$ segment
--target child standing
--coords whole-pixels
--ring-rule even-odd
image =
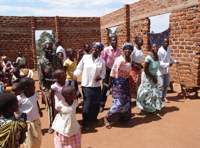
[[[67,78],[69,82],[69,85],[74,86],[76,90],[77,96],[77,98],[81,98],[81,94],[78,87],[77,81],[74,81],[73,78],[73,74],[76,69],[77,63],[77,61],[74,57],[74,50],[72,48],[68,48],[66,52],[67,53],[67,57],[68,57],[66,61],[65,60],[63,67],[64,65],[64,69],[66,73],[67,71]]]
[[[61,94],[61,91],[63,87],[68,85],[69,83],[67,79],[66,80],[66,75],[64,71],[60,69],[59,69],[55,71],[54,74],[54,78],[57,79],[57,83],[56,81],[55,83],[51,85],[51,98],[50,105],[54,104],[53,105],[54,107],[56,103],[57,104],[60,101],[64,100],[64,98]]]
[[[59,101],[56,105],[56,109],[58,112],[54,120],[52,127],[56,132],[55,131],[54,142],[55,148],[67,147],[74,148],[81,148],[81,132],[79,123],[77,122],[75,114],[76,114],[76,108],[78,105],[77,97],[75,88],[72,86],[64,86],[61,92],[65,100]]]
[[[21,94],[17,96],[19,106],[19,110],[20,114],[22,113],[26,113],[27,115],[27,121],[28,130],[26,134],[26,138],[27,137],[24,143],[24,148],[31,148],[40,147],[42,138],[41,125],[41,123],[39,119],[39,115],[41,118],[43,115],[40,108],[38,103],[38,99],[40,98],[39,94],[35,91],[35,82],[32,78],[24,77],[26,78],[22,78],[19,83],[19,87],[23,90]]]
[[[25,134],[27,130],[27,124],[23,121],[21,121],[15,118],[14,116],[14,112],[18,111],[18,101],[15,95],[10,93],[3,93],[5,94],[0,94],[0,111],[3,115],[0,119],[0,132],[1,130],[0,137],[1,141],[0,142],[0,147],[5,148],[19,148],[20,144],[22,144],[24,141],[26,137]]]

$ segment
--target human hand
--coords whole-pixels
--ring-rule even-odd
[[[40,108],[39,111],[40,117],[43,117],[43,113]]]
[[[77,81],[77,78],[74,74],[73,76],[73,80],[76,81]]]
[[[50,98],[49,100],[48,103],[49,101],[49,106],[52,106],[52,100]]]
[[[179,62],[177,60],[176,64],[179,65]]]
[[[97,82],[102,79],[101,78],[100,75],[99,77],[98,75],[95,79],[96,83]]]
[[[110,84],[107,85],[108,90],[111,90],[109,89],[113,86]]]
[[[153,80],[153,82],[157,84],[157,79],[154,75]]]

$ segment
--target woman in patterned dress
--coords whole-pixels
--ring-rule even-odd
[[[159,98],[157,86],[157,76],[156,74],[158,69],[160,65],[159,59],[157,54],[158,50],[158,48],[157,44],[153,43],[152,46],[151,50],[151,54],[146,57],[145,60],[144,71],[142,74],[142,80],[141,85],[140,85],[138,90],[136,104],[138,109],[141,109],[141,115],[146,115],[147,112],[150,113],[157,115],[156,110],[159,110],[164,106],[161,99]]]
[[[120,122],[124,123],[122,124],[127,124],[127,121],[131,119],[131,97],[129,85],[129,76],[131,69],[131,60],[130,55],[134,47],[133,46],[131,43],[125,43],[123,46],[124,55],[116,58],[113,66],[111,70],[108,87],[108,89],[110,89],[112,85],[112,92],[113,102],[112,106],[104,119],[104,122],[107,129],[110,129],[111,127],[109,120],[112,117],[119,117]]]

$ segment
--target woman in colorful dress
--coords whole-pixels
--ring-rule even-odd
[[[146,115],[147,113],[151,113],[157,115],[156,110],[161,110],[161,109],[164,105],[159,97],[158,93],[157,84],[157,76],[156,74],[158,69],[160,65],[159,59],[157,54],[158,50],[158,48],[157,44],[153,43],[152,46],[151,50],[151,54],[146,57],[145,60],[144,71],[142,74],[142,81],[140,86],[139,86],[137,95],[136,104],[138,109],[141,109],[141,115]]]
[[[54,77],[53,72],[58,69],[63,69],[63,65],[62,62],[57,55],[54,55],[52,54],[53,50],[52,45],[52,41],[46,41],[45,44],[45,48],[43,49],[45,53],[45,54],[38,62],[38,76],[40,84],[40,87],[45,97],[48,109],[48,114],[50,127],[49,128],[48,133],[52,134],[54,130],[51,127],[54,117],[54,107],[51,105],[53,104],[51,98],[51,85],[57,81]]]
[[[141,63],[143,59],[143,51],[141,47],[142,45],[143,47],[143,39],[140,37],[136,37],[135,40],[136,47],[135,45],[133,52],[131,53],[132,65],[132,69],[130,73],[129,80],[130,87],[131,91],[131,96],[134,98],[138,97],[137,96],[137,92],[138,88],[141,83],[141,70],[143,67],[141,64]]]
[[[108,89],[110,89],[112,85],[112,92],[113,102],[112,106],[104,119],[104,122],[107,129],[110,129],[111,127],[109,121],[111,117],[119,117],[120,122],[124,123],[122,124],[127,124],[127,121],[131,119],[131,97],[129,85],[129,76],[131,69],[131,60],[130,56],[132,51],[133,51],[134,46],[130,43],[125,43],[123,46],[124,55],[116,58],[113,66],[111,70],[108,87]]]

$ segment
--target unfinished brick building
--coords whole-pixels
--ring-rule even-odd
[[[1,35],[0,44],[0,53],[3,55],[7,55],[10,60],[14,62],[17,57],[17,51],[23,51],[25,57],[29,68],[36,68],[36,56],[35,33],[36,30],[56,30],[56,38],[61,40],[63,48],[71,47],[79,50],[86,41],[90,44],[94,41],[101,41],[106,47],[108,44],[109,33],[108,28],[117,26],[118,42],[118,46],[121,47],[124,42],[129,42],[134,43],[134,38],[137,36],[143,37],[144,43],[143,48],[145,52],[145,57],[148,53],[149,47],[149,41],[147,35],[150,30],[150,22],[149,17],[171,12],[169,25],[170,27],[170,46],[172,49],[172,57],[180,62],[186,62],[191,64],[194,74],[196,83],[200,84],[200,47],[196,46],[200,44],[200,0],[141,0],[130,5],[124,5],[124,7],[111,13],[101,17],[33,17],[20,17],[0,16],[0,37]],[[171,69],[171,77],[175,80],[177,79],[177,75],[175,71],[175,65]]]

